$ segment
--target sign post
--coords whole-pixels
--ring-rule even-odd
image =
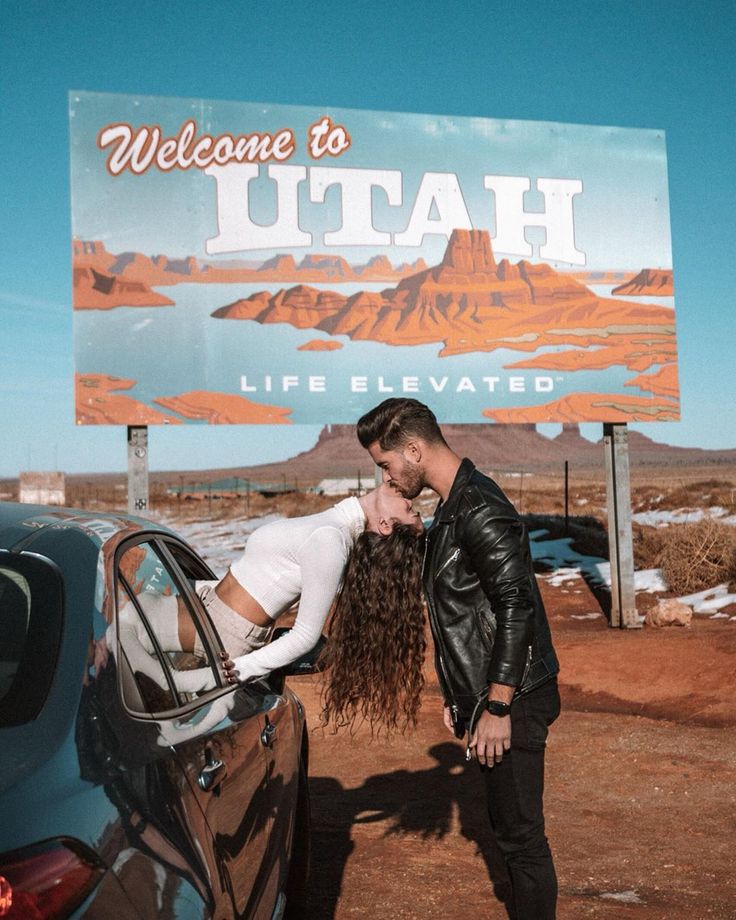
[[[128,513],[135,513],[147,512],[149,504],[148,457],[148,428],[144,426],[127,426],[128,462]]]
[[[626,424],[605,423],[604,428],[604,446],[605,452],[610,565],[611,569],[611,599],[612,603],[610,621],[611,627],[632,628],[641,627],[635,604],[633,545],[631,511],[628,444],[628,432]]]

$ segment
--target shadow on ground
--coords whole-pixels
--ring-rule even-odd
[[[400,836],[440,840],[449,834],[458,834],[475,844],[477,854],[483,858],[496,899],[504,906],[509,917],[508,901],[510,888],[505,867],[490,830],[485,809],[485,792],[478,772],[466,769],[463,749],[452,741],[433,745],[428,752],[436,763],[423,771],[398,770],[368,777],[361,786],[348,790],[336,779],[329,777],[314,777],[309,780],[312,809],[312,861],[309,890],[309,916],[327,920],[334,919],[346,864],[354,848],[352,825],[381,822],[386,826],[383,837]]]

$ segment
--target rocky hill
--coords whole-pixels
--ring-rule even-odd
[[[566,459],[574,469],[604,472],[604,457],[602,442],[593,443],[582,436],[577,424],[566,425],[557,437],[549,438],[538,432],[534,424],[491,425],[487,424],[442,425],[448,444],[461,456],[468,456],[483,470],[539,472],[562,470]],[[368,455],[359,445],[353,425],[334,425],[323,428],[314,447],[287,460],[262,465],[184,474],[189,478],[201,481],[235,475],[262,481],[315,482],[323,478],[360,476],[369,480],[374,477],[374,467]],[[736,463],[736,449],[719,451],[674,447],[659,443],[638,432],[629,431],[630,461],[633,469],[638,466],[675,467]],[[177,480],[177,474],[153,473],[152,479],[168,476]]]
[[[550,438],[538,433],[534,424],[468,424],[442,426],[449,443],[461,456],[469,456],[481,469],[499,473],[505,472],[548,473],[559,478],[567,460],[573,473],[602,482],[604,475],[604,456],[601,442],[593,443],[582,437],[577,424],[565,425],[558,437]],[[313,485],[325,478],[361,477],[367,483],[374,479],[374,467],[368,455],[359,445],[353,425],[332,425],[323,429],[312,448],[284,461],[252,466],[238,466],[204,470],[172,471],[153,470],[149,477],[152,490],[189,483],[210,481],[237,476],[260,482],[298,482],[301,488]],[[657,442],[637,432],[629,431],[631,472],[651,470],[651,476],[684,482],[685,478],[732,477],[736,459],[736,450],[708,450],[675,447]],[[127,480],[125,472],[115,473],[87,473],[66,475],[67,483],[83,490],[100,489],[102,493],[124,494]],[[17,493],[17,479],[0,479],[0,490],[8,499]],[[253,429],[263,433],[268,429]]]

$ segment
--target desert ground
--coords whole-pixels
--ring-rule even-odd
[[[605,587],[590,579],[590,559],[606,558],[605,485],[598,476],[570,483],[568,537],[564,526],[564,496],[559,476],[498,477],[507,492],[530,518],[530,529],[548,529],[535,540],[535,555],[553,559],[539,566],[538,575],[561,664],[562,715],[551,731],[547,754],[546,819],[559,875],[561,920],[641,918],[645,920],[736,918],[735,836],[736,822],[736,705],[733,698],[736,669],[736,605],[731,601],[693,616],[690,626],[621,630],[608,627]],[[443,729],[438,691],[428,654],[424,700],[417,729],[389,739],[375,738],[363,727],[352,737],[328,734],[319,727],[320,676],[291,679],[309,714],[313,849],[310,917],[321,920],[373,917],[450,920],[508,918],[503,902],[504,882],[485,815],[477,765],[465,765],[463,748]],[[721,467],[631,471],[637,571],[649,569],[666,534],[709,515],[734,525],[736,469]],[[160,514],[189,538],[220,572],[240,550],[251,525],[273,514],[307,513],[336,500],[320,496],[284,496],[269,500],[251,498],[247,524],[242,499],[234,503],[177,503]],[[672,592],[651,578],[642,578],[635,598],[641,615]],[[572,548],[566,565],[546,549],[555,539]],[[423,497],[423,512],[430,517],[434,500]]]

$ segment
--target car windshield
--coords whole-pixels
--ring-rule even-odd
[[[31,601],[31,591],[28,581],[22,574],[7,566],[0,566],[0,701],[6,698],[15,680],[26,646],[29,632]]]

